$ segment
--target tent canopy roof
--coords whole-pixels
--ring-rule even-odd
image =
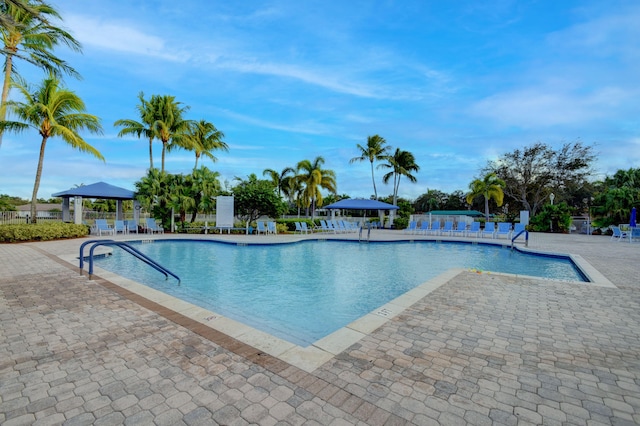
[[[78,196],[89,198],[113,199],[125,200],[134,199],[135,192],[126,189],[108,184],[104,182],[99,182],[90,185],[82,186],[53,194],[52,197],[59,197],[66,198]]]
[[[365,199],[344,199],[324,207],[322,208],[327,209],[341,209],[364,210],[396,210],[400,208],[391,204],[390,204],[375,200]]]

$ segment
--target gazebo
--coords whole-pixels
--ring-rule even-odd
[[[78,224],[82,224],[82,198],[88,198],[111,199],[116,200],[117,204],[116,213],[116,220],[123,220],[122,200],[134,200],[134,191],[129,190],[102,182],[74,188],[68,190],[52,194],[52,197],[59,197],[63,198],[62,209],[62,215],[63,221],[70,222],[70,198],[74,197],[75,201],[74,218],[74,223]],[[134,201],[134,219],[139,221],[139,205],[137,201]]]

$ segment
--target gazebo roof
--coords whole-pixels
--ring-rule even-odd
[[[53,194],[52,197],[58,197],[67,198],[77,196],[89,198],[112,199],[127,200],[134,199],[135,192],[129,190],[102,182],[74,188]]]

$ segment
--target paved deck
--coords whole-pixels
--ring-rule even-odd
[[[532,234],[530,248],[579,255],[617,288],[462,271],[405,310],[310,372],[100,278],[90,281],[64,259],[76,251],[82,240],[0,246],[0,423],[4,425],[173,424],[293,424],[475,424],[640,424],[640,244],[617,243],[600,236]],[[204,238],[273,241],[306,238],[295,236],[214,236]],[[375,239],[418,238],[387,231],[374,231]]]

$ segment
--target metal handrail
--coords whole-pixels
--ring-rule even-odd
[[[515,247],[514,246],[514,242],[518,237],[524,233],[525,235],[525,247],[528,247],[529,233],[527,230],[522,230],[511,239],[511,248]]]
[[[181,281],[180,278],[175,274],[138,250],[127,243],[119,241],[109,240],[90,240],[80,245],[79,262],[80,273],[82,276],[84,264],[84,257],[83,253],[84,247],[89,244],[93,244],[90,249],[89,254],[89,278],[91,279],[93,272],[94,257],[93,255],[95,248],[102,245],[105,246],[116,246],[131,254],[135,257],[141,260],[153,268],[165,275],[165,280],[170,275],[178,280],[179,285]]]

